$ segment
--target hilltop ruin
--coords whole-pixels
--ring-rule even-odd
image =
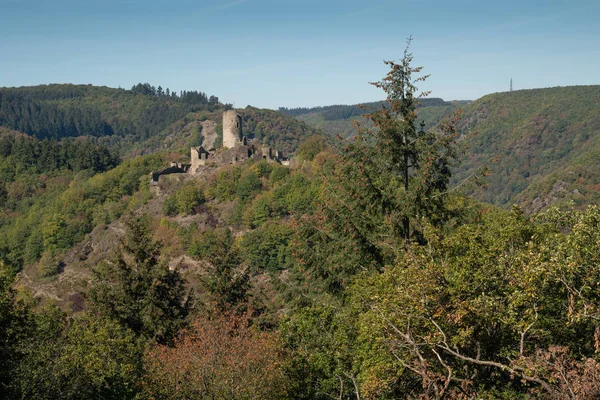
[[[261,144],[255,139],[249,139],[243,135],[242,126],[242,117],[234,110],[228,110],[223,113],[223,146],[218,149],[213,148],[207,149],[202,146],[190,147],[190,164],[171,162],[170,166],[151,173],[151,185],[157,185],[160,176],[164,175],[182,173],[197,175],[201,174],[204,166],[219,166],[244,162],[250,159],[263,159],[270,163],[279,163],[283,165],[290,165],[290,160],[282,155],[282,153],[267,146]]]

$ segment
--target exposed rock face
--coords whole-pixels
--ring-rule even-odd
[[[215,121],[207,120],[201,123],[201,130],[203,138],[202,146],[209,151],[214,148],[214,143],[217,138],[216,125]]]
[[[224,111],[223,118],[223,148],[233,148],[241,144],[243,138],[242,127],[242,118],[238,115],[236,111],[232,110]]]

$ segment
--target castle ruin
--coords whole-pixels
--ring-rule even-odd
[[[227,149],[233,148],[237,146],[242,142],[244,137],[242,131],[242,120],[241,116],[237,114],[235,110],[228,110],[223,113],[223,147]]]
[[[276,162],[285,165],[290,165],[290,160],[284,157],[282,153],[264,145],[258,145],[257,140],[249,140],[243,135],[242,126],[242,117],[234,110],[228,110],[223,113],[223,145],[221,149],[207,149],[202,146],[190,147],[190,164],[184,164],[172,162],[170,167],[165,168],[159,171],[152,172],[151,177],[151,185],[158,185],[159,176],[176,173],[186,173],[194,175],[200,174],[205,166],[218,166],[246,161],[250,159],[263,159],[270,163]]]

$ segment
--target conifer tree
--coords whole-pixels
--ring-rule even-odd
[[[113,261],[100,266],[96,269],[94,286],[91,291],[92,309],[119,322],[143,338],[163,343],[169,343],[184,324],[189,311],[190,299],[186,297],[183,280],[177,271],[170,271],[166,263],[160,261],[160,244],[153,241],[149,229],[149,221],[147,217],[137,217],[127,221],[128,230],[125,238],[122,242],[122,250]]]
[[[459,113],[429,131],[418,119],[419,98],[427,96],[429,92],[420,93],[415,85],[427,79],[428,75],[420,75],[422,67],[412,67],[413,56],[409,51],[410,37],[400,62],[385,61],[391,69],[382,80],[371,84],[383,90],[387,99],[381,108],[363,116],[371,123],[356,122],[357,134],[336,156],[336,168],[326,179],[319,211],[315,217],[307,218],[300,228],[300,257],[303,263],[311,267],[306,269],[309,273],[315,271],[326,281],[329,289],[335,291],[343,287],[349,277],[361,270],[377,269],[392,262],[410,242],[425,243],[423,231],[427,225],[439,226],[451,216],[447,202],[451,168],[457,161],[460,151],[455,124],[459,117]]]

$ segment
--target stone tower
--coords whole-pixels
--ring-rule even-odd
[[[223,113],[223,148],[233,148],[237,146],[241,143],[243,137],[242,134],[242,118],[234,110],[230,110]]]

